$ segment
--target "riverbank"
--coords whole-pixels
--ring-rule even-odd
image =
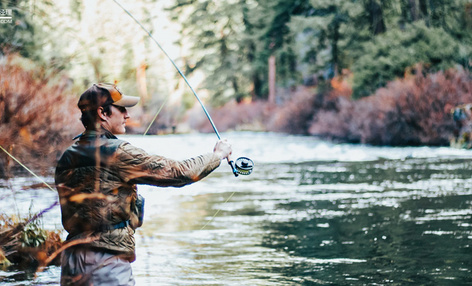
[[[469,71],[453,69],[432,74],[423,74],[419,67],[414,74],[405,75],[405,77],[391,82],[384,88],[378,89],[373,95],[357,100],[351,99],[352,91],[349,87],[349,78],[340,78],[333,80],[323,88],[317,87],[311,88],[301,87],[289,95],[285,96],[286,100],[277,105],[271,105],[266,102],[243,102],[239,104],[232,102],[210,113],[221,131],[232,130],[254,130],[279,132],[317,136],[317,137],[338,142],[358,143],[385,146],[449,146],[450,139],[459,136],[459,127],[453,119],[451,109],[458,105],[472,102],[472,76]],[[192,127],[204,132],[212,132],[211,127],[203,116],[196,112],[187,120],[192,122]]]

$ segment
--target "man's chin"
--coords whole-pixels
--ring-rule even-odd
[[[126,129],[124,127],[123,129],[117,130],[116,131],[114,134],[116,135],[125,134],[126,133]]]

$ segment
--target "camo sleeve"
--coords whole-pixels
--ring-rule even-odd
[[[132,184],[145,184],[159,186],[167,186],[180,187],[200,180],[208,175],[220,165],[221,159],[213,153],[210,153],[182,161],[173,160],[157,155],[151,155],[139,148],[135,147],[128,143],[122,143],[119,147],[116,153],[117,164],[115,167],[119,172],[121,177],[125,183]]]

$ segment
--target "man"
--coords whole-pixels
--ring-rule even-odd
[[[181,161],[177,161],[154,155],[150,155],[126,142],[116,138],[115,134],[125,134],[125,125],[129,115],[126,108],[138,104],[139,98],[121,94],[115,85],[99,83],[92,86],[81,95],[78,105],[82,113],[81,120],[86,130],[79,136],[79,140],[65,151],[57,165],[55,179],[60,199],[63,226],[68,233],[67,242],[75,244],[64,251],[62,259],[61,285],[135,285],[130,263],[135,260],[135,248],[134,231],[142,222],[139,217],[143,215],[139,210],[141,203],[137,193],[136,184],[148,184],[158,186],[169,186],[180,187],[197,181],[205,177],[219,166],[222,159],[229,158],[232,148],[226,140],[218,141],[212,153]]]

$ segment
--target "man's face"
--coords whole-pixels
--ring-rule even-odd
[[[103,127],[104,127],[114,134],[124,134],[126,131],[125,127],[127,119],[130,117],[125,107],[123,107],[112,105],[111,108],[111,114],[109,115],[105,115],[105,116],[101,118],[105,121],[102,123]]]

